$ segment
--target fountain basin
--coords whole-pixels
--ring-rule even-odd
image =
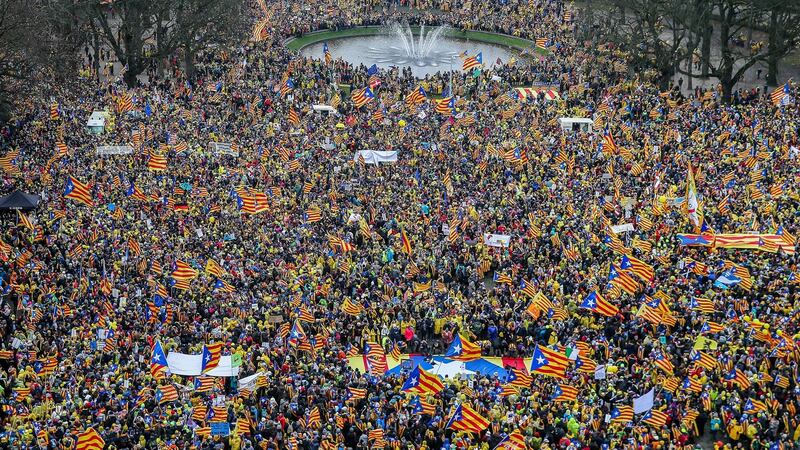
[[[464,32],[449,30],[437,38],[427,53],[424,52],[425,42],[420,42],[419,35],[422,30],[418,27],[410,27],[414,48],[409,51],[408,38],[404,40],[401,35],[394,34],[386,27],[361,27],[352,29],[311,33],[300,38],[288,40],[286,44],[289,49],[298,50],[302,55],[318,59],[323,59],[323,42],[327,42],[328,48],[333,58],[341,58],[355,65],[363,64],[368,67],[375,63],[379,68],[400,67],[410,67],[414,76],[421,78],[437,72],[445,72],[451,69],[460,71],[462,62],[458,55],[466,51],[469,56],[482,52],[484,66],[488,68],[497,62],[498,58],[505,63],[513,55],[517,55],[521,49],[530,48],[534,43],[525,39],[485,32]],[[426,34],[434,31],[429,29]]]

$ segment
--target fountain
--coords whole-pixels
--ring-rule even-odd
[[[450,27],[445,25],[433,27],[422,26],[413,28],[406,23],[392,23],[375,31],[375,35],[347,37],[333,40],[327,42],[330,53],[336,58],[342,58],[354,64],[362,64],[368,67],[374,64],[381,68],[398,67],[409,67],[414,75],[421,78],[443,70],[461,70],[461,61],[457,56],[465,51],[469,54],[483,53],[484,61],[488,62],[487,67],[497,59],[507,60],[511,55],[508,49],[492,44],[465,40],[449,36]],[[301,53],[307,56],[318,58],[323,56],[322,41],[302,48]]]
[[[395,22],[388,26],[386,34],[390,35],[393,39],[387,45],[371,46],[367,49],[367,54],[372,57],[378,63],[390,63],[396,65],[407,65],[412,64],[418,67],[437,67],[441,64],[449,64],[458,53],[451,50],[439,50],[438,45],[441,41],[440,37],[450,29],[447,25],[439,26],[429,30],[423,25],[420,29],[416,39],[410,26],[406,23],[402,25]],[[395,45],[400,42],[401,46]]]
[[[395,22],[390,25],[390,30],[393,35],[401,41],[408,57],[416,61],[425,61],[429,56],[434,45],[438,40],[440,36],[448,30],[449,26],[439,26],[430,32],[426,32],[425,25],[422,25],[418,38],[418,44],[415,45],[414,38],[411,28],[407,23],[402,26]]]

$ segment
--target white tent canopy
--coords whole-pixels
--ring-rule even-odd
[[[558,92],[554,87],[544,86],[540,87],[524,87],[514,88],[519,99],[523,100],[529,97],[536,98],[541,96],[546,100],[551,101],[560,99],[560,96]]]

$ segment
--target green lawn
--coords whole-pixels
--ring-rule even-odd
[[[297,51],[302,48],[311,44],[322,41],[361,36],[370,36],[382,33],[383,31],[381,27],[359,27],[335,31],[324,31],[307,34],[298,38],[293,38],[287,42],[287,48],[292,51]],[[520,50],[531,47],[534,43],[529,40],[511,36],[478,31],[470,31],[462,32],[453,28],[446,36],[461,39],[469,40],[511,47]],[[536,48],[536,52],[544,54],[548,51]],[[412,32],[417,32],[420,27],[412,27]]]

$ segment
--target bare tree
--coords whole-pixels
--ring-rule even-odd
[[[23,98],[33,84],[40,80],[43,72],[56,79],[62,79],[70,74],[75,74],[78,63],[78,50],[82,42],[83,34],[74,23],[62,24],[49,20],[47,3],[18,0],[0,0],[0,122],[6,122],[13,108],[14,99]]]
[[[124,80],[130,87],[136,83],[136,78],[152,64],[156,64],[160,73],[163,69],[163,61],[180,49],[184,52],[184,63],[190,73],[193,66],[193,59],[198,50],[209,44],[224,41],[241,28],[242,9],[244,4],[241,0],[117,0],[109,6],[93,0],[81,0],[90,28],[96,29],[104,42],[113,52],[125,69]],[[70,4],[70,0],[57,0]]]
[[[627,52],[629,61],[635,70],[651,68],[658,72],[658,83],[664,88],[676,72],[692,77],[697,75],[692,68],[694,57],[699,59],[701,77],[713,77],[719,79],[723,101],[729,102],[735,86],[756,63],[766,62],[768,69],[768,84],[777,84],[778,63],[800,42],[800,3],[776,0],[602,0],[600,4],[593,2],[594,16],[602,37],[614,43]],[[768,28],[769,42],[767,46],[749,46],[742,36],[751,36],[754,27],[765,23]],[[681,67],[680,61],[686,61],[686,68]]]
[[[766,83],[773,86],[778,84],[778,66],[781,59],[795,48],[800,42],[800,3],[781,0],[761,0],[758,4],[759,10],[768,13],[767,31],[768,35],[768,47],[766,56],[767,74]]]
[[[89,0],[86,5],[91,17],[98,25],[104,40],[110,47],[118,59],[124,66],[124,81],[130,86],[135,85],[137,76],[146,70],[149,59],[145,54],[145,44],[155,33],[154,24],[157,10],[162,7],[162,2],[154,2],[147,0],[126,0],[114,2],[112,11],[105,5]]]
[[[244,3],[240,0],[172,0],[170,11],[174,26],[169,29],[169,36],[165,37],[164,50],[170,54],[179,49],[183,54],[184,69],[190,79],[194,73],[194,59],[198,51],[207,47],[224,43],[236,36],[241,36],[243,32],[243,11]]]
[[[708,75],[718,79],[722,92],[722,101],[729,103],[735,86],[756,63],[764,61],[770,56],[780,58],[786,55],[789,49],[774,49],[770,50],[760,47],[749,48],[746,41],[742,47],[738,47],[734,44],[744,32],[748,30],[748,24],[753,22],[746,19],[752,15],[758,13],[759,6],[751,0],[712,0],[706,3],[706,8],[713,14],[715,26],[712,33],[709,27],[694,19],[686,23],[688,27],[703,35],[701,40],[704,48],[710,42],[716,42],[717,54],[703,49],[700,54],[701,67],[708,69]],[[712,34],[711,39],[707,40],[706,34]],[[681,70],[682,73],[691,74],[687,71]]]
[[[693,12],[691,8],[692,2],[673,0],[604,0],[603,6],[593,7],[595,16],[599,23],[599,29],[602,37],[617,44],[621,49],[627,52],[630,65],[636,70],[654,69],[658,75],[657,83],[663,88],[667,88],[676,70],[676,62],[684,58],[686,49],[684,43],[690,36],[690,31],[685,25],[685,17]]]

